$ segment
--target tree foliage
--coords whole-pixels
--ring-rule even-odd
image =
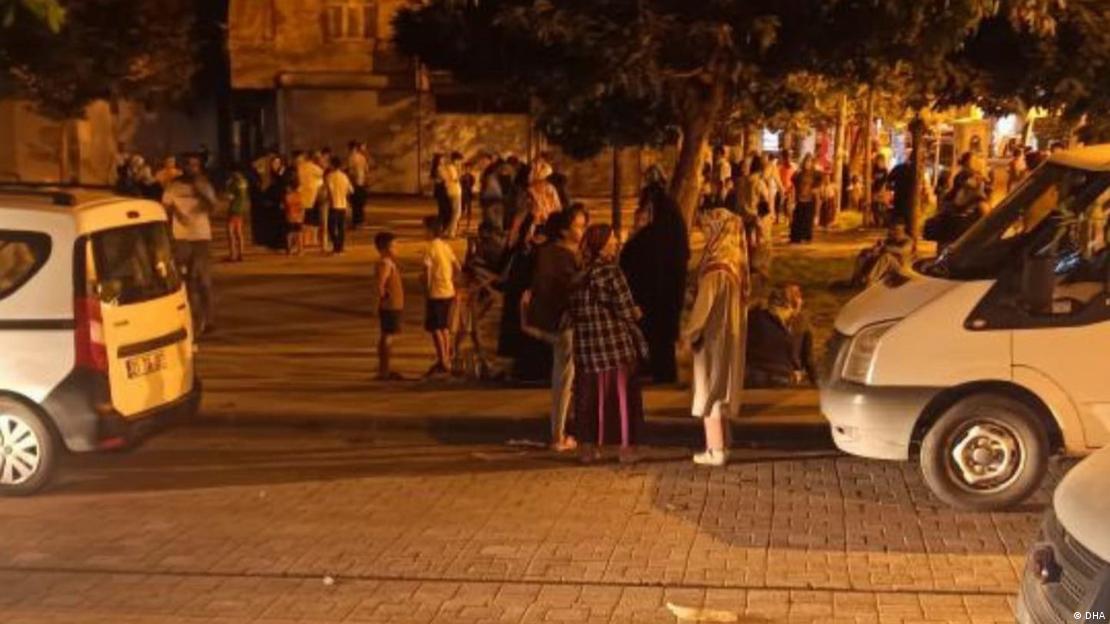
[[[126,98],[156,104],[178,101],[189,91],[191,78],[198,67],[196,42],[191,34],[194,24],[194,3],[184,0],[163,0],[156,3],[139,0],[84,0],[65,4],[65,20],[55,33],[49,20],[33,22],[8,30],[0,41],[0,89],[31,100],[39,111],[54,119],[80,118],[88,104],[98,99]]]
[[[395,24],[398,47],[435,69],[448,70],[464,85],[528,93],[537,103],[541,128],[573,153],[586,156],[607,145],[650,144],[668,136],[664,128],[675,128],[684,139],[670,189],[688,213],[692,210],[701,145],[713,130],[732,124],[754,124],[799,114],[815,102],[808,80],[846,92],[857,92],[860,84],[894,93],[913,111],[976,98],[990,68],[970,72],[967,45],[988,28],[1004,27],[1041,41],[1067,30],[1071,4],[1098,3],[1094,0],[962,0],[705,0],[433,0],[401,11]],[[1058,78],[1057,90],[1067,84]]]

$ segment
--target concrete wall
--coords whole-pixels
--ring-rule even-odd
[[[128,151],[142,154],[150,161],[168,154],[197,149],[203,143],[214,149],[216,142],[216,124],[214,111],[210,108],[198,115],[170,112],[148,113],[138,105],[123,102],[115,113],[106,101],[97,101],[86,109],[84,118],[67,124],[65,130],[68,134],[68,168],[70,178],[86,184],[107,184],[114,181],[114,164],[119,143]],[[0,180],[17,180],[37,182],[55,182],[59,180],[61,138],[64,124],[38,115],[26,101],[0,100]]]
[[[372,186],[375,192],[392,193],[416,193],[418,189],[418,154],[425,151],[418,134],[420,116],[417,97],[413,92],[340,89],[283,89],[278,96],[283,118],[284,148],[288,150],[308,150],[328,146],[342,156],[350,139],[368,139],[373,165]]]

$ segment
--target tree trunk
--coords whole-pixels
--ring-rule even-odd
[[[846,151],[847,121],[848,102],[846,95],[841,95],[839,99],[837,123],[836,127],[832,177],[834,182],[835,194],[833,201],[838,213],[844,207],[839,204],[843,197],[844,179],[843,175]]]
[[[681,146],[670,183],[669,194],[677,203],[688,226],[692,224],[694,215],[698,205],[703,148],[709,136],[713,121],[719,115],[724,103],[724,95],[723,80],[718,80],[704,93],[691,93],[687,100],[681,124],[682,139]],[[691,91],[697,90],[691,86]]]
[[[615,145],[612,149],[611,210],[611,225],[615,235],[619,241],[623,241],[622,232],[622,181],[621,158],[622,150]]]
[[[919,237],[920,224],[922,220],[924,187],[925,183],[925,124],[919,109],[910,125],[913,148],[912,158],[913,184],[912,210],[910,214],[910,221],[907,225],[907,229],[913,239],[915,250]]]
[[[872,217],[873,154],[872,152],[874,112],[875,105],[873,88],[868,87],[867,92],[865,124],[863,130],[863,170],[862,174],[863,186],[863,223],[865,227],[876,225],[871,223]]]

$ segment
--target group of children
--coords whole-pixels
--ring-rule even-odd
[[[500,250],[500,245],[489,244],[495,232],[485,224],[479,229],[478,237],[469,239],[464,262],[460,262],[449,243],[444,239],[447,225],[436,216],[428,216],[423,221],[428,243],[423,255],[422,283],[426,297],[424,328],[431,336],[437,358],[425,376],[465,374],[483,378],[489,375],[489,363],[483,353],[480,334],[480,323],[494,304],[493,285],[497,277],[495,267]],[[402,275],[397,263],[394,249],[396,238],[392,232],[382,231],[375,235],[374,243],[379,256],[375,269],[380,325],[378,379],[383,380],[399,380],[403,377],[391,368],[392,342],[401,331],[405,296]],[[460,355],[465,341],[470,341],[469,360]]]

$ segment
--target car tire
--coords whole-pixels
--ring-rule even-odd
[[[920,451],[921,468],[926,483],[937,498],[954,508],[971,511],[993,511],[1011,507],[1025,500],[1040,486],[1048,467],[1049,455],[1048,435],[1042,422],[1030,407],[1012,398],[993,394],[979,394],[964,398],[945,411],[926,433]]]
[[[57,463],[59,447],[51,429],[37,412],[23,403],[7,397],[0,397],[0,496],[26,496],[38,492],[50,482]]]

